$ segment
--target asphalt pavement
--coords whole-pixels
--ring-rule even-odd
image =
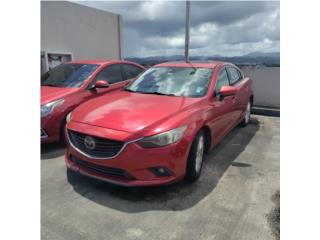
[[[267,216],[275,205],[270,197],[279,189],[280,155],[280,118],[254,115],[250,124],[244,128],[237,127],[215,148],[206,157],[202,174],[198,182],[191,184],[183,181],[169,186],[146,188],[126,188],[116,186],[81,176],[67,176],[64,160],[64,148],[57,144],[43,145],[41,149],[41,239],[60,240],[102,239],[115,240],[137,239],[142,240],[173,239],[258,240],[264,240],[275,239],[269,226]]]

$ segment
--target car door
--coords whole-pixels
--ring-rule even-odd
[[[121,88],[125,85],[126,85],[125,77],[124,76],[121,68],[121,64],[113,64],[107,66],[98,73],[87,88],[84,93],[85,97],[85,101],[102,95],[107,93]],[[99,80],[107,80],[109,84],[109,87],[105,88],[100,88],[90,89],[95,83],[95,82]]]
[[[118,89],[124,86],[126,83],[125,81],[126,79],[123,73],[121,66],[121,64],[113,64],[108,66],[99,73],[95,78],[93,82],[95,82],[99,80],[107,80],[109,84],[109,87],[107,88],[101,88],[97,89],[98,93],[101,94],[107,92],[114,91],[112,90]]]
[[[236,124],[245,109],[247,102],[246,95],[247,97],[247,89],[248,87],[243,80],[243,75],[240,70],[232,66],[227,66],[227,71],[230,81],[230,85],[236,87],[237,91],[234,97],[235,104],[233,114],[233,122]]]
[[[222,86],[229,86],[230,84],[228,75],[225,67],[222,67],[219,71],[216,82],[214,90],[214,96],[210,100],[211,109],[210,112],[210,128],[214,134],[215,142],[219,142],[230,129],[232,126],[233,122],[234,100],[234,96],[228,96],[223,98],[218,94]]]

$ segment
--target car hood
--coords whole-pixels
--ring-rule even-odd
[[[78,91],[80,89],[76,88],[61,88],[55,87],[41,86],[41,105],[43,105],[56,100],[66,97],[66,96]]]
[[[119,130],[133,133],[137,133],[157,123],[160,123],[178,113],[189,106],[199,101],[197,98],[189,98],[148,94],[134,93],[123,91],[118,91],[89,101],[81,105],[74,110],[72,114],[72,121],[75,121],[101,127]]]

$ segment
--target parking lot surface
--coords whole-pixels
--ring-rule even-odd
[[[214,149],[206,157],[202,174],[198,182],[192,184],[184,182],[180,182],[173,185],[149,188],[126,188],[116,186],[81,176],[67,177],[64,161],[64,148],[56,144],[42,146],[41,155],[41,238],[58,240],[67,239],[122,239],[208,239],[227,240],[234,239],[241,240],[274,239],[268,223],[267,216],[275,205],[270,198],[279,189],[280,153],[279,126],[280,118],[254,115],[249,125],[245,128],[236,128]]]

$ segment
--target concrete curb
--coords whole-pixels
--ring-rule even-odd
[[[269,116],[273,116],[280,117],[280,109],[276,108],[272,108],[259,106],[253,106],[252,108],[252,112],[253,114]]]

